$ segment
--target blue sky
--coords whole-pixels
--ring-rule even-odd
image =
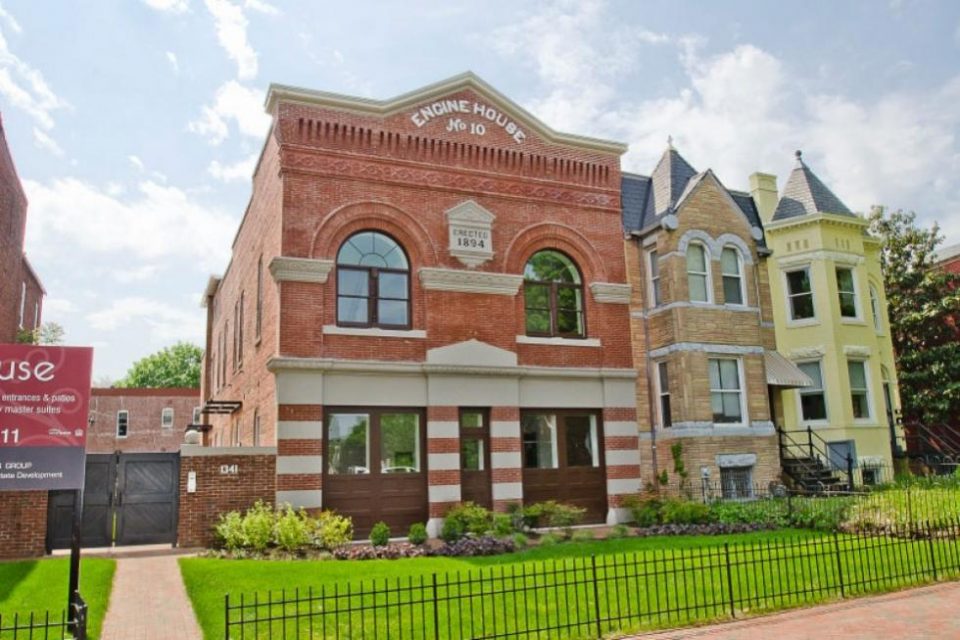
[[[198,303],[208,275],[226,267],[233,235],[250,195],[250,174],[269,122],[261,106],[269,82],[378,98],[391,97],[470,69],[556,129],[628,142],[625,169],[649,174],[671,134],[676,147],[698,169],[712,168],[730,188],[745,188],[751,171],[777,173],[781,188],[799,147],[810,165],[852,209],[866,211],[873,203],[915,210],[926,225],[938,221],[950,244],[960,240],[960,3],[916,0],[845,2],[521,2],[283,2],[279,0],[103,0],[88,3],[2,0],[0,11],[0,108],[13,155],[30,200],[26,248],[48,291],[45,318],[64,325],[69,343],[96,346],[95,376],[117,379],[134,360],[180,339],[202,342],[205,316]]]

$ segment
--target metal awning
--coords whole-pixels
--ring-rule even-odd
[[[776,351],[766,350],[764,356],[768,385],[788,388],[805,387],[813,386],[813,380],[788,359]]]
[[[209,415],[210,414],[231,414],[239,410],[243,403],[239,401],[222,401],[208,400],[203,406],[201,410],[201,414]]]

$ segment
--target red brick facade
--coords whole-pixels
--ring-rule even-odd
[[[0,559],[28,558],[42,556],[45,552],[45,544],[47,520],[47,491],[24,491],[22,492],[0,492]]]
[[[185,427],[192,422],[194,409],[200,405],[200,393],[198,389],[163,388],[151,389],[96,388],[91,391],[89,428],[87,442],[87,453],[113,453],[118,451],[126,453],[177,452],[184,440]],[[127,412],[127,431],[125,436],[118,436],[118,414],[122,411]],[[172,411],[172,417],[164,424],[163,415],[164,409]]]

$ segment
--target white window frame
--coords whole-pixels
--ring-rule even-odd
[[[755,465],[745,465],[743,466],[720,467],[720,475],[719,479],[721,494],[725,500],[750,500],[755,497],[753,477],[754,478]],[[747,476],[746,489],[746,495],[727,495],[726,488],[724,484],[724,470],[729,473],[742,472],[746,472]],[[736,486],[734,482],[733,486]]]
[[[197,406],[193,408],[192,419],[192,424],[201,424],[202,416],[202,406]]]
[[[846,265],[835,265],[834,272],[834,276],[837,288],[837,294],[838,310],[842,322],[862,322],[863,318],[862,307],[859,292],[857,272],[854,267]],[[851,316],[843,315],[842,310],[841,293],[849,294],[852,293],[853,297],[855,315]],[[839,270],[850,271],[853,291],[840,292]]]
[[[873,323],[876,334],[884,334],[884,327],[882,306],[882,302],[880,298],[878,288],[871,282],[869,285],[869,291],[871,310],[873,317]]]
[[[166,429],[172,429],[174,425],[174,419],[175,415],[173,407],[164,407],[161,411],[161,428]]]
[[[654,388],[656,400],[655,401],[655,415],[657,422],[657,427],[662,429],[671,427],[666,427],[662,401],[664,396],[669,397],[672,413],[672,397],[669,386],[669,363],[665,360],[654,362]],[[667,387],[665,390],[661,379],[661,367],[666,367]]]
[[[786,268],[781,271],[786,307],[786,317],[788,326],[793,327],[818,324],[819,320],[812,269],[812,265],[808,264],[801,266]],[[810,290],[809,294],[792,294],[790,287],[789,274],[806,270],[810,284]],[[801,295],[810,295],[813,312],[812,316],[808,318],[794,318],[792,299]]]
[[[712,279],[712,257],[709,249],[705,243],[698,241],[694,241],[689,243],[684,254],[684,265],[687,278],[687,297],[690,303],[704,305],[713,304],[714,302]],[[705,272],[691,272],[687,260],[687,255],[692,247],[698,247],[703,251]],[[690,280],[690,275],[705,276],[705,284],[706,300],[693,300],[691,295]]]
[[[26,282],[22,281],[21,291],[21,295],[19,311],[19,320],[18,325],[20,329],[24,328],[25,305],[26,303]]]
[[[869,360],[861,358],[847,358],[847,367],[848,391],[851,413],[854,423],[859,424],[872,424],[875,419],[875,411],[873,405],[873,394],[871,389],[872,383],[869,364]],[[853,416],[853,407],[852,398],[854,389],[852,385],[852,381],[850,377],[849,366],[853,362],[858,362],[863,366],[866,398],[866,404],[868,416],[859,418]]]
[[[824,397],[825,419],[809,420],[804,417],[802,405],[802,396],[804,392],[809,390],[809,388],[800,388],[796,389],[796,408],[798,420],[802,425],[823,426],[829,424],[830,411],[827,393],[824,378],[824,369],[822,357],[813,359],[807,359],[795,362],[796,365],[815,363],[819,366],[821,383],[820,392]]]
[[[731,244],[727,244],[721,249],[720,260],[721,282],[722,286],[726,277],[736,277],[739,283],[741,302],[738,303],[726,301],[726,291],[725,286],[720,287],[724,290],[724,304],[732,306],[743,307],[748,305],[745,277],[744,261],[743,256],[739,248]],[[733,251],[736,257],[738,274],[728,274],[723,271],[723,253],[728,250]]]
[[[261,426],[259,410],[255,410],[253,420],[253,446],[257,447],[260,446],[261,430]]]
[[[741,422],[713,422],[712,407],[712,396],[714,392],[723,393],[731,393],[734,391],[727,389],[714,389],[710,385],[711,407],[711,421],[716,428],[733,427],[741,427],[749,425],[749,419],[746,400],[747,394],[747,390],[742,357],[730,357],[725,354],[710,354],[708,357],[708,386],[709,384],[709,362],[712,360],[731,360],[736,362],[739,387],[738,391],[740,403]]]
[[[659,253],[655,246],[645,250],[646,270],[647,274],[648,294],[648,307],[653,308],[660,307],[663,303],[663,292],[661,287],[662,281],[662,275],[659,268]],[[656,264],[656,270],[657,274],[654,278],[654,264]]]
[[[117,410],[115,432],[116,438],[124,439],[128,437],[130,428],[129,415],[129,410]],[[121,436],[120,431],[120,426],[121,414],[124,418],[125,424],[125,431]]]

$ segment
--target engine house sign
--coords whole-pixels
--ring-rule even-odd
[[[494,255],[493,248],[492,223],[495,218],[493,214],[472,200],[468,200],[450,209],[446,213],[449,231],[449,251],[451,255],[468,267],[473,268],[491,259]]]
[[[423,105],[409,115],[414,125],[420,128],[432,121],[440,120],[447,132],[463,132],[478,136],[483,136],[494,127],[502,128],[517,144],[522,144],[526,138],[526,134],[519,124],[503,111],[482,102],[463,99],[454,100],[448,99]]]

